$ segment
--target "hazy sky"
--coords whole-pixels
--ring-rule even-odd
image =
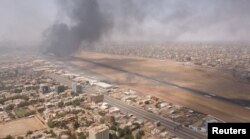
[[[40,40],[41,36],[41,32],[51,24],[53,23],[56,17],[56,6],[53,1],[54,0],[0,0],[0,15],[1,19],[0,26],[0,40],[9,41],[16,41],[23,42],[32,41],[36,41]]]
[[[102,34],[98,34],[98,39],[103,38],[117,40],[158,40],[169,41],[196,40],[200,41],[235,40],[249,40],[250,32],[250,0],[93,0],[97,2],[97,10],[101,12],[98,17],[103,16],[109,25],[104,28],[97,31]],[[75,7],[67,7],[68,6],[75,5],[67,0],[0,0],[0,15],[1,19],[0,26],[0,41],[35,42],[41,40],[44,30],[57,23],[64,23],[68,20],[67,24],[69,23],[74,24],[76,19],[74,16],[70,15]],[[95,20],[96,17],[86,18],[95,21],[102,21],[98,19]],[[72,4],[67,5],[62,3],[67,2]],[[92,22],[88,28],[91,28]],[[68,8],[72,10],[68,12]],[[60,39],[60,35],[56,38]],[[104,30],[104,33],[100,30]]]

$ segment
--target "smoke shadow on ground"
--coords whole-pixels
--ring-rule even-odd
[[[138,77],[155,82],[159,84],[161,84],[165,86],[169,86],[174,87],[185,91],[182,91],[186,93],[191,93],[202,96],[206,97],[210,97],[211,99],[215,99],[229,103],[230,103],[245,107],[250,107],[250,100],[236,99],[232,99],[221,96],[215,95],[212,95],[216,93],[210,92],[202,91],[194,88],[183,86],[176,84],[172,82],[162,80],[157,78],[146,76],[137,72],[127,70],[124,68],[119,67],[115,66],[114,62],[119,62],[119,63],[123,62],[124,66],[128,66],[132,64],[136,60],[128,59],[122,59],[124,60],[117,59],[119,60],[110,59],[104,58],[106,59],[95,59],[94,61],[90,59],[79,57],[71,57],[71,59],[82,61],[93,64],[93,65],[100,66],[105,68],[114,70],[131,75],[131,77]]]

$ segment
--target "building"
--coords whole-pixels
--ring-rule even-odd
[[[40,86],[39,91],[43,93],[49,93],[49,88],[48,84],[40,84]]]
[[[55,86],[55,92],[60,93],[64,92],[65,91],[65,87],[62,85],[59,85]]]
[[[103,82],[94,82],[96,83],[92,83],[95,85],[102,88],[106,89],[110,89],[112,86],[113,85]]]
[[[91,94],[89,97],[89,101],[92,102],[96,103],[103,102],[104,96],[103,94]]]
[[[115,117],[112,115],[109,114],[105,115],[105,122],[110,123],[114,123],[115,121]]]
[[[81,93],[82,91],[82,86],[80,84],[76,83],[72,83],[72,92],[75,93]]]
[[[102,125],[97,126],[90,129],[89,132],[89,139],[109,139],[109,129],[106,125],[102,124]]]
[[[111,114],[118,113],[120,112],[120,109],[116,107],[111,107],[109,110],[110,115]]]

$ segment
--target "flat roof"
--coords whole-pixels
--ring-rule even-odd
[[[108,88],[113,86],[112,85],[104,82],[98,82],[94,83],[94,85],[104,88]]]
[[[109,129],[105,124],[101,124],[103,125],[96,126],[90,129],[93,131],[96,132],[102,132],[108,129]]]

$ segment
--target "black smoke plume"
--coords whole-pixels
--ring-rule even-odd
[[[79,49],[83,41],[86,43],[92,43],[99,39],[100,37],[108,31],[111,24],[109,22],[105,15],[100,11],[99,6],[97,0],[58,0],[57,2],[62,11],[70,21],[68,24],[64,23],[56,23],[47,29],[44,33],[45,38],[44,45],[46,46],[47,52],[53,53],[59,56],[64,56],[72,53]]]
[[[82,46],[83,42],[91,47],[93,42],[98,42],[101,38],[105,41],[119,41],[123,42],[130,41],[150,41],[154,42],[196,41],[200,42],[205,41],[249,41],[250,17],[249,19],[250,5],[250,1],[248,0],[192,0],[159,0],[155,1],[151,0],[57,0],[60,16],[66,16],[64,20],[59,20],[45,31],[45,44],[47,51],[62,56],[70,54],[78,50]]]

